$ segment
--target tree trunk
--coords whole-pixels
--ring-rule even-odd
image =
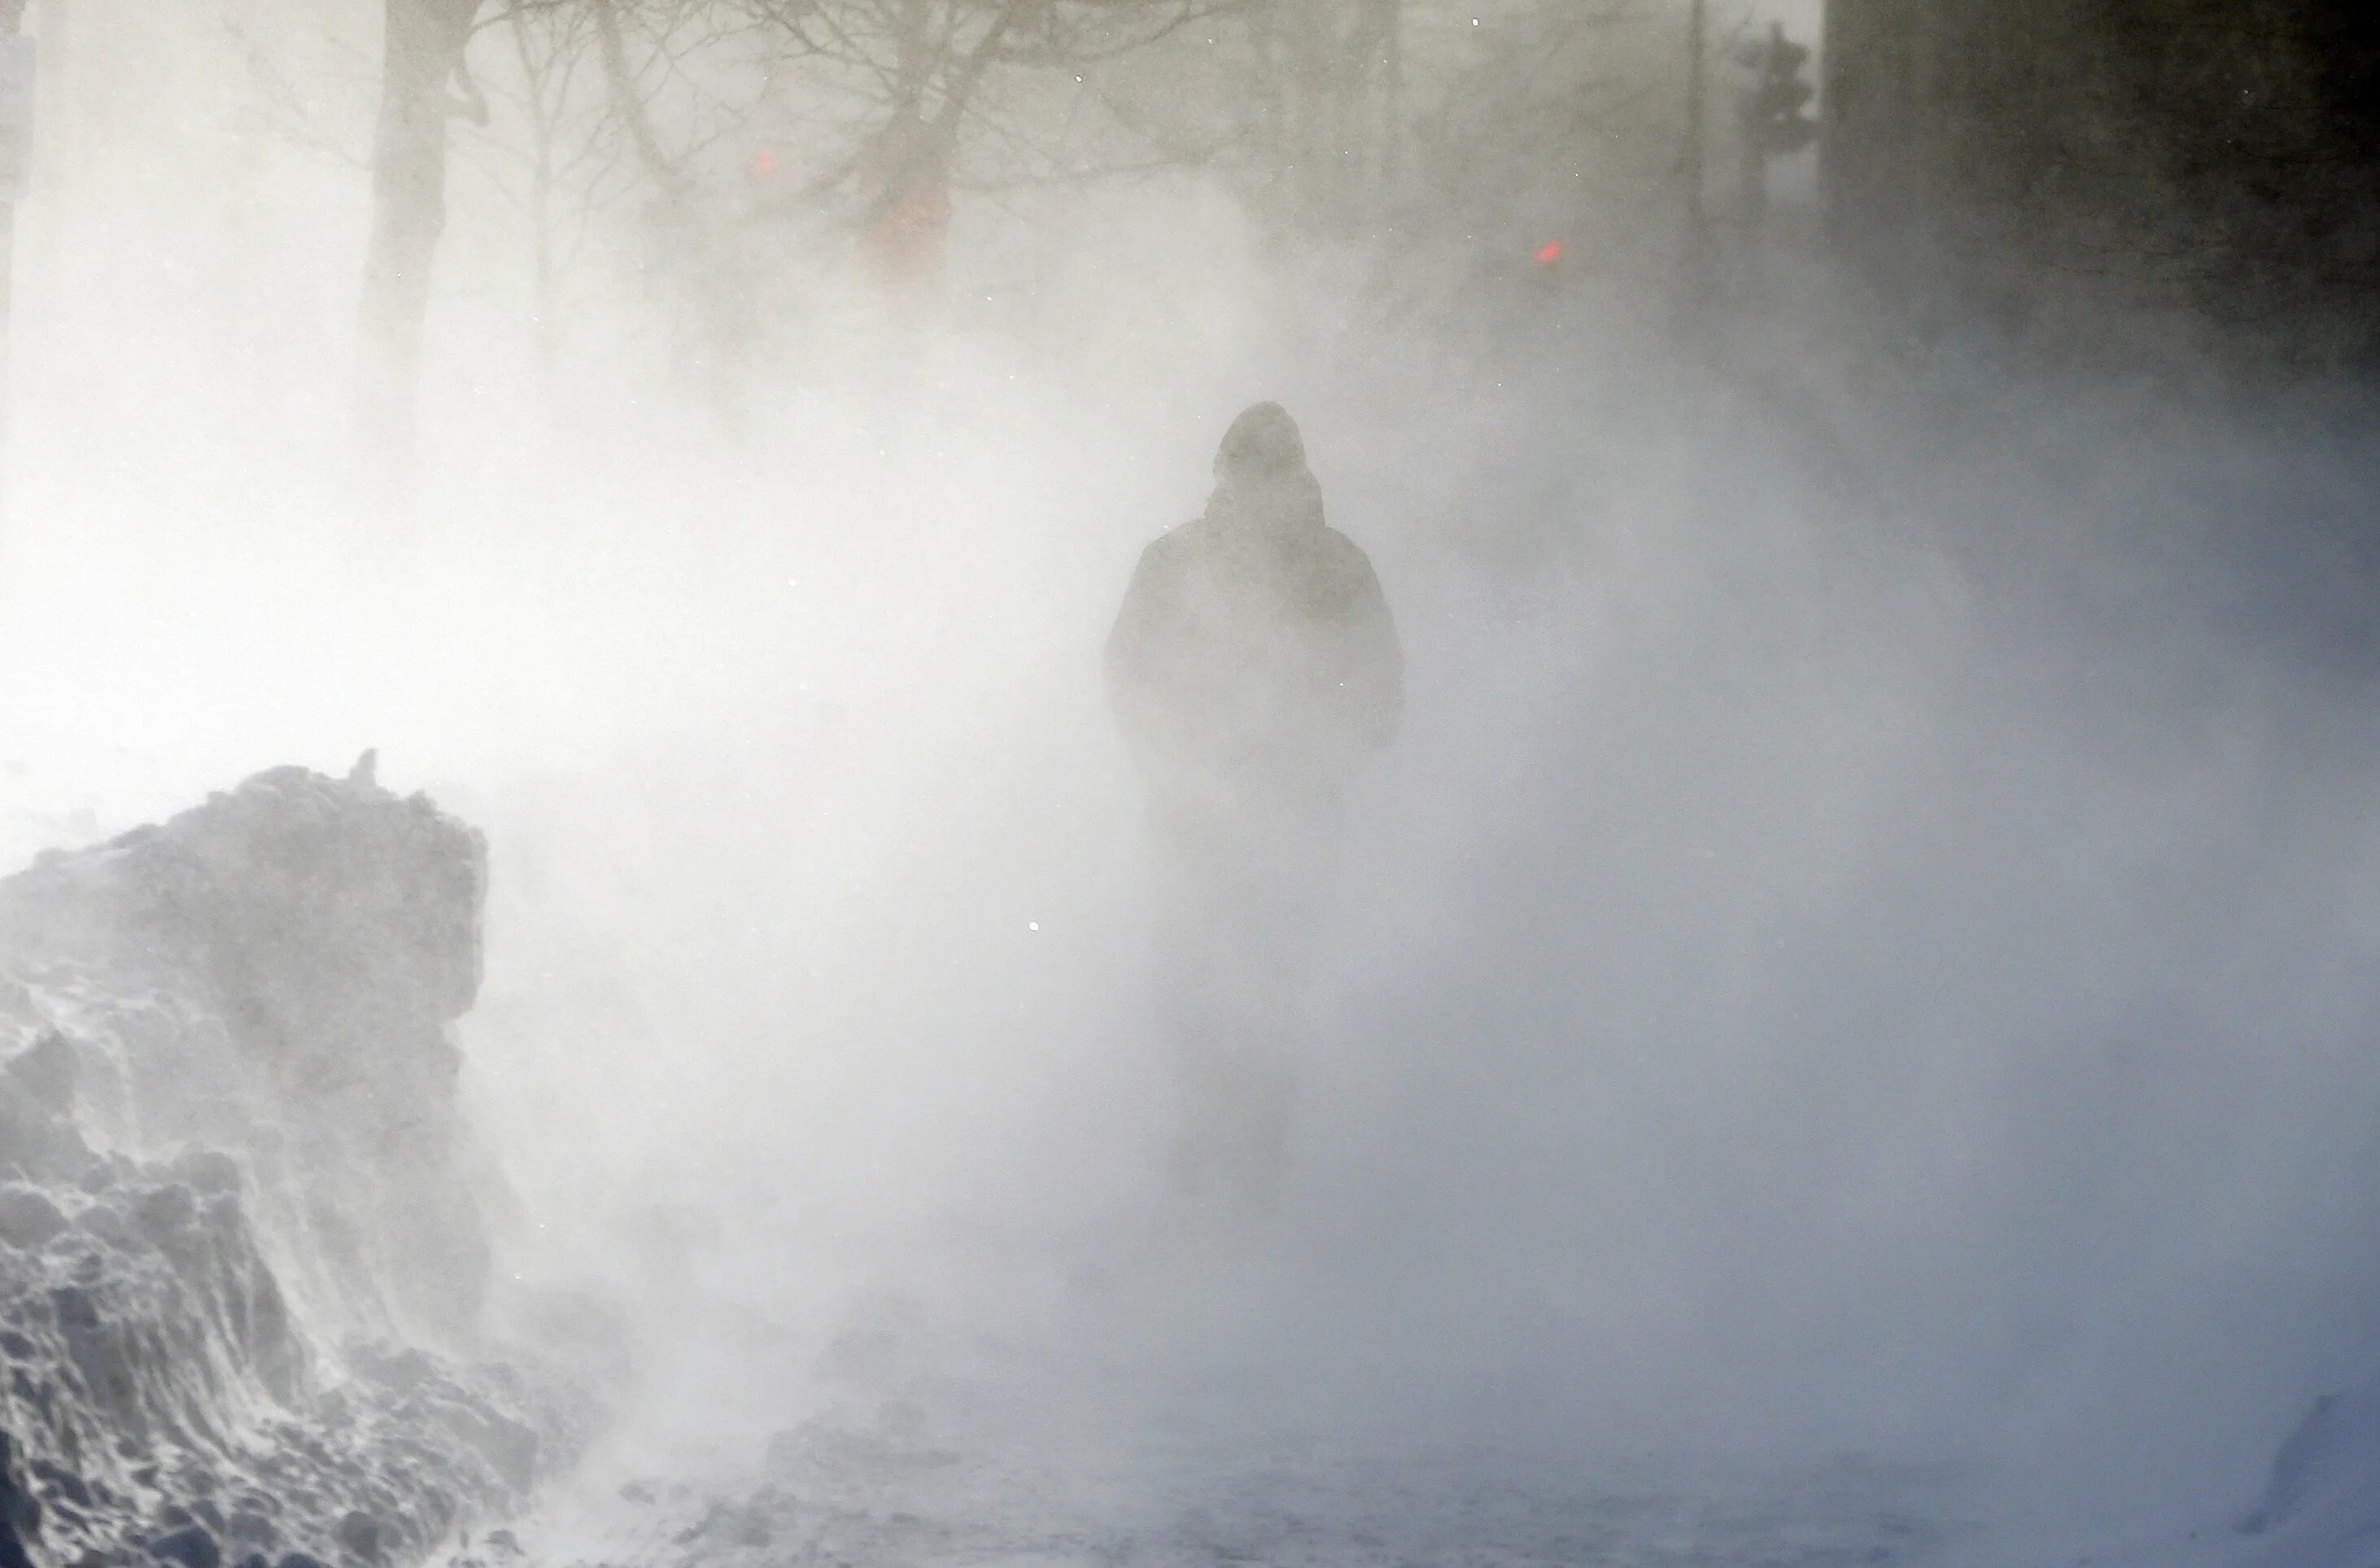
[[[420,362],[432,261],[445,216],[447,89],[469,40],[480,0],[386,0],[382,98],[373,160],[374,218],[365,272],[360,316],[358,415],[367,451],[400,484],[409,474],[413,456]]]
[[[556,394],[560,336],[552,229],[557,178],[556,161],[558,122],[567,103],[567,78],[563,79],[558,103],[549,104],[548,91],[563,52],[557,34],[549,32],[541,55],[531,44],[524,14],[516,6],[509,18],[516,56],[528,100],[532,153],[529,201],[532,255],[532,342],[541,390],[551,404]]]

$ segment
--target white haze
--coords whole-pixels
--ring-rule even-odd
[[[1126,194],[1047,280],[1034,333],[994,326],[936,337],[898,370],[848,342],[771,375],[741,432],[723,437],[643,359],[554,418],[528,364],[499,251],[457,228],[437,310],[423,494],[403,527],[352,504],[341,385],[362,176],[301,161],[240,220],[102,157],[109,193],[32,222],[9,517],[0,541],[0,706],[12,849],[131,825],[275,762],[341,771],[359,749],[490,831],[496,868],[487,992],[464,1030],[476,1111],[511,1175],[522,1290],[601,1300],[638,1346],[630,1429],[726,1455],[805,1415],[814,1359],[836,1334],[882,1316],[939,1358],[1124,1419],[1197,1396],[1222,1424],[1424,1452],[1492,1442],[1556,1454],[1871,1453],[2005,1465],[2010,1512],[2120,1513],[2252,1497],[2264,1455],[2314,1394],[2368,1370],[2380,1268],[2365,1197],[2380,1151],[2368,955],[2380,920],[2366,693],[2244,610],[2272,588],[2200,524],[2283,465],[2301,509],[2345,505],[2365,476],[2308,438],[2132,412],[2089,386],[2019,422],[2058,465],[1943,453],[1832,388],[1852,347],[1773,346],[1858,432],[1832,470],[1800,461],[1762,402],[1668,361],[1664,337],[1616,312],[1554,346],[1465,347],[1330,320],[1328,288],[1257,251],[1186,186]],[[1298,414],[1335,522],[1371,552],[1401,624],[1414,686],[1405,734],[1355,800],[1342,920],[1311,1011],[1293,1183],[1281,1215],[1236,1236],[1184,1228],[1163,1189],[1167,1111],[1142,974],[1137,788],[1104,716],[1096,654],[1139,545],[1200,506],[1213,443],[1238,407],[1270,395]]]

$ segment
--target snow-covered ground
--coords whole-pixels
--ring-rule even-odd
[[[1575,1463],[1487,1446],[1401,1452],[1393,1432],[1358,1449],[1293,1429],[1224,1437],[1184,1420],[1117,1428],[1025,1416],[1013,1407],[959,1413],[896,1402],[868,1416],[845,1409],[780,1433],[742,1484],[689,1484],[683,1477],[600,1469],[517,1523],[492,1553],[485,1541],[461,1555],[559,1563],[601,1561],[629,1568],[769,1568],[771,1564],[1162,1568],[1395,1568],[1428,1562],[1517,1568],[1560,1564],[1829,1568],[1834,1565],[1973,1562],[1987,1534],[1961,1508],[1956,1474],[1850,1457],[1761,1465],[1674,1459]]]
[[[1983,1470],[1852,1454],[1721,1460],[1704,1455],[1559,1454],[1488,1443],[1415,1449],[1394,1431],[1217,1430],[1185,1411],[1117,1422],[943,1388],[940,1400],[843,1403],[771,1438],[756,1464],[676,1468],[599,1459],[494,1538],[464,1543],[449,1564],[611,1565],[620,1568],[1400,1568],[1428,1562],[1486,1567],[1817,1568],[1859,1564],[1991,1568],[2375,1568],[2380,1557],[2380,1397],[2367,1390],[2325,1404],[2280,1456],[2267,1498],[2246,1508],[2212,1499],[2200,1515],[2120,1528],[2055,1523]]]

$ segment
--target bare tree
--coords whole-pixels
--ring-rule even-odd
[[[595,13],[586,0],[515,0],[502,10],[482,18],[481,30],[502,30],[510,46],[503,52],[508,73],[490,75],[482,84],[503,111],[491,116],[480,143],[505,166],[493,180],[519,207],[528,244],[530,338],[540,376],[551,393],[555,381],[563,337],[562,276],[573,249],[565,219],[573,208],[580,217],[601,202],[597,186],[618,186],[616,160],[603,156],[601,116],[588,111],[595,81]]]
[[[678,368],[732,421],[745,366],[777,319],[816,301],[844,258],[896,298],[931,296],[952,192],[1081,179],[1198,161],[1211,152],[1211,138],[1181,132],[1091,80],[1109,64],[1158,47],[1248,0],[514,0],[514,12],[533,8],[578,20],[589,69],[601,85],[601,133],[611,170],[636,179],[643,193],[635,225],[643,243],[638,272],[673,324]],[[1085,107],[1109,111],[1094,134],[1087,132]]]
[[[399,482],[409,472],[415,442],[420,366],[431,270],[446,215],[447,121],[457,109],[485,115],[464,67],[481,0],[385,0],[381,101],[372,162],[374,215],[365,271],[359,324],[358,407],[360,429],[370,450]],[[465,94],[458,102],[452,89],[459,82]]]
[[[1080,178],[1115,169],[1177,165],[1212,152],[1212,139],[1187,133],[1100,77],[1120,62],[1156,50],[1201,24],[1244,7],[1250,0],[722,0],[718,9],[735,18],[741,49],[769,75],[771,100],[759,109],[803,123],[802,167],[784,170],[781,205],[831,210],[845,233],[862,238],[914,207],[921,194],[953,186],[976,188]],[[832,123],[823,123],[801,100],[836,105]],[[1103,126],[1092,129],[1085,108],[1105,111]]]

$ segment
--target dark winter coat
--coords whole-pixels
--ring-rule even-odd
[[[1356,772],[1395,735],[1402,710],[1402,656],[1390,612],[1369,560],[1353,541],[1326,525],[1318,486],[1302,464],[1283,473],[1224,480],[1201,517],[1165,534],[1146,548],[1107,645],[1106,665],[1111,704],[1161,803],[1275,808],[1307,802],[1330,808]]]

